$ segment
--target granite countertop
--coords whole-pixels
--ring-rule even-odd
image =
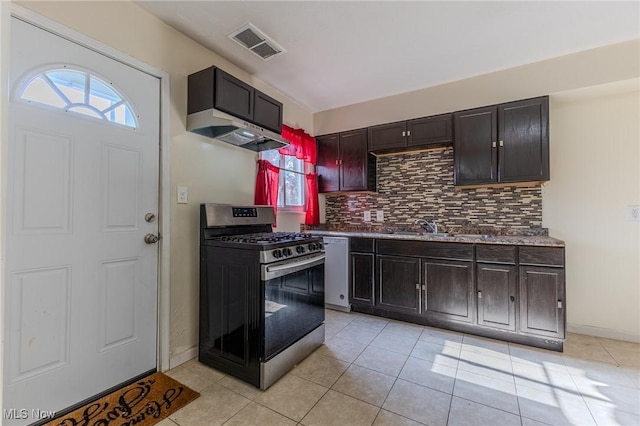
[[[357,237],[384,239],[443,242],[486,244],[519,245],[534,246],[559,247],[565,247],[565,242],[545,235],[502,235],[480,234],[476,235],[470,234],[444,234],[436,235],[416,232],[412,233],[393,233],[381,231],[364,230],[326,229],[322,230],[315,229],[303,231],[322,236]]]

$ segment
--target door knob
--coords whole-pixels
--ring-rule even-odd
[[[144,242],[147,244],[154,244],[158,242],[159,241],[159,237],[153,234],[146,234],[144,237]]]

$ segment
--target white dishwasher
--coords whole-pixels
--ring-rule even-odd
[[[349,280],[349,269],[348,264],[349,249],[348,238],[342,237],[323,237],[325,252],[325,307],[333,309],[348,312],[350,311],[348,284]]]

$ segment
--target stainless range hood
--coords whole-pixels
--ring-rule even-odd
[[[257,152],[279,148],[286,146],[288,142],[284,141],[279,134],[216,109],[209,109],[187,115],[187,130],[208,137],[216,139],[244,148],[252,150]]]

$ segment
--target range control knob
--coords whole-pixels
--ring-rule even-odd
[[[285,257],[286,256],[291,256],[292,254],[292,250],[290,248],[286,248],[282,250],[282,251]]]
[[[309,243],[308,245],[308,249],[311,251],[316,250],[316,244],[314,243]]]
[[[283,254],[281,250],[279,249],[275,249],[277,250],[273,250],[272,254],[275,259],[282,257]]]
[[[305,248],[302,246],[297,246],[296,248],[296,252],[299,254],[301,254],[305,253]]]
[[[317,243],[317,248],[318,250],[322,250],[323,248],[323,244],[324,243],[321,242]]]

